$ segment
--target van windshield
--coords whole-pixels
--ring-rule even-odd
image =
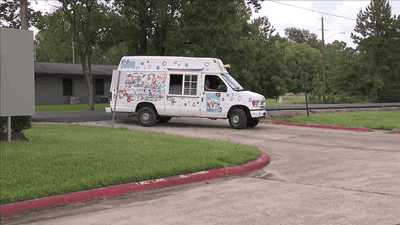
[[[221,73],[221,77],[226,81],[224,82],[228,83],[231,88],[236,91],[244,91],[244,89],[232,76],[227,73],[223,73],[222,75]]]

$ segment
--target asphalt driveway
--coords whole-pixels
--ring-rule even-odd
[[[271,163],[262,170],[243,176],[233,177],[142,192],[104,200],[31,213],[2,221],[2,224],[21,224],[25,223],[40,224],[400,224],[400,189],[400,140],[398,135],[381,131],[371,132],[360,132],[284,126],[280,125],[262,124],[252,129],[238,130],[231,129],[227,121],[190,118],[174,118],[167,124],[157,124],[153,127],[139,127],[136,121],[124,118],[116,120],[115,127],[121,127],[148,132],[160,132],[165,134],[237,142],[254,146],[267,153],[271,158]],[[83,125],[110,126],[110,120],[90,122],[82,122]]]

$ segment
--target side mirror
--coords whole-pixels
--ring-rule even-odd
[[[223,85],[219,85],[217,89],[217,92],[227,92],[227,88],[226,85],[222,84]]]

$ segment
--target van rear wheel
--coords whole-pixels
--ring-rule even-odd
[[[242,129],[246,127],[247,121],[247,117],[245,112],[241,109],[237,108],[238,109],[233,109],[229,116],[229,122],[231,127],[235,129]]]
[[[172,117],[162,116],[158,116],[157,119],[159,123],[165,123],[171,120]]]
[[[156,113],[153,108],[148,107],[144,107],[140,109],[138,113],[138,121],[141,126],[150,127],[156,122]]]

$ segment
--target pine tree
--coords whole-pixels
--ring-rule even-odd
[[[357,23],[354,31],[360,35],[357,35],[352,33],[351,36],[355,43],[358,44],[359,56],[367,69],[367,74],[360,74],[364,77],[361,79],[369,83],[370,92],[377,101],[386,101],[397,90],[390,90],[397,87],[391,85],[400,81],[399,68],[400,57],[399,52],[400,46],[398,25],[398,21],[392,11],[388,0],[371,0],[371,3],[363,10],[361,10],[357,16]]]

